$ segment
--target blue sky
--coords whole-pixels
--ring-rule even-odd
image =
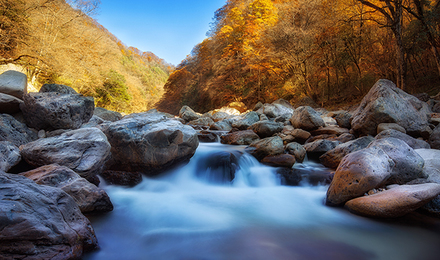
[[[203,41],[209,28],[214,16],[214,12],[225,4],[227,0],[127,0],[123,1],[119,0],[101,0],[99,13],[94,18],[101,24],[128,46],[132,46],[144,51],[150,51],[171,64],[178,65],[191,51],[195,45]]]

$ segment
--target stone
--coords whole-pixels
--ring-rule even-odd
[[[377,134],[379,134],[384,131],[392,129],[400,132],[406,134],[406,130],[402,127],[399,125],[395,123],[380,123],[377,127]]]
[[[188,124],[194,126],[205,126],[209,128],[210,126],[214,124],[214,121],[209,117],[201,117],[195,120],[190,121]]]
[[[281,123],[274,122],[270,121],[260,121],[256,123],[255,123],[249,127],[249,130],[253,130],[260,138],[264,138],[273,136],[274,134],[279,133],[283,130],[284,125]]]
[[[68,167],[80,175],[80,176],[89,180],[97,174],[101,173],[110,153],[110,144],[103,132],[96,128],[82,128],[84,129],[73,130],[62,134],[58,136],[42,139],[20,146],[20,151],[23,158],[31,165],[38,167],[51,164],[57,164]]]
[[[440,102],[437,101],[435,105],[433,106],[431,110],[432,110],[433,113],[440,113]]]
[[[9,70],[0,75],[0,93],[7,94],[15,97],[19,99],[23,99],[23,95],[27,93],[27,76],[23,73],[17,71]]]
[[[396,123],[404,128],[411,136],[420,136],[422,131],[428,126],[428,114],[430,114],[428,105],[415,97],[406,93],[402,90],[397,88],[393,82],[381,79],[375,84],[364,98],[359,106],[353,114],[352,125],[352,129],[355,135],[370,135],[375,136],[377,132],[377,126],[381,123]]]
[[[294,156],[290,154],[281,154],[279,155],[272,155],[264,157],[261,161],[261,163],[274,167],[283,167],[290,168],[294,165],[296,161],[295,156]]]
[[[241,113],[243,113],[247,111],[247,109],[246,105],[242,102],[232,102],[228,104],[227,107],[233,109],[237,110]]]
[[[435,217],[440,218],[440,196],[437,196],[432,200],[427,203],[420,208],[421,211]]]
[[[39,185],[45,185],[62,189],[64,191],[72,197],[78,206],[82,213],[99,213],[108,212],[113,210],[113,206],[107,193],[104,191],[80,176],[72,170],[66,167],[53,164],[51,165],[43,166],[33,170],[22,173],[19,174],[32,180]]]
[[[349,112],[345,111],[341,113],[336,114],[334,118],[339,126],[342,128],[351,129],[351,120],[352,116]]]
[[[382,132],[375,137],[376,140],[392,137],[392,138],[396,138],[401,140],[408,144],[411,148],[416,149],[430,149],[430,146],[426,141],[414,138],[410,136],[399,131],[393,129],[389,129]]]
[[[345,203],[350,200],[361,196],[367,192],[384,184],[391,175],[392,168],[394,167],[394,162],[380,147],[373,147],[364,149],[351,153],[344,157],[336,170],[334,177],[328,189],[326,199],[327,205],[337,206]]]
[[[226,135],[221,136],[221,143],[225,144],[234,145],[249,145],[255,141],[260,139],[259,137],[254,131],[250,130],[247,130],[243,131],[238,131],[226,134]]]
[[[111,145],[111,152],[112,156],[107,165],[109,170],[125,171],[130,172],[141,172],[150,175],[157,175],[162,172],[183,162],[187,162],[194,154],[199,144],[197,133],[192,127],[183,124],[177,120],[167,118],[164,114],[157,113],[143,113],[133,114],[126,116],[121,120],[115,122],[102,124],[100,127],[106,135]]]
[[[429,138],[429,142],[432,149],[440,149],[440,125],[439,125],[435,127]]]
[[[100,174],[100,175],[105,181],[108,184],[112,185],[131,186],[129,187],[135,186],[140,183],[142,182],[142,173],[138,172],[134,172],[114,171],[107,170]]]
[[[343,134],[348,134],[349,132],[349,130],[345,128],[343,128],[336,126],[324,126],[326,127],[321,127],[317,129],[312,131],[311,134],[314,136],[323,135],[325,134],[330,135],[334,135],[339,136]]]
[[[336,138],[335,140],[341,142],[341,143],[345,143],[356,139],[356,138],[353,134],[347,133],[345,134],[343,134]]]
[[[307,152],[308,158],[314,160],[318,159],[322,155],[338,146],[340,144],[338,141],[334,141],[323,139],[309,143],[305,144],[304,147]]]
[[[423,169],[424,165],[424,161],[422,157],[417,153],[408,145],[403,141],[399,139],[395,138],[386,138],[382,139],[376,140],[370,143],[368,147],[378,147],[382,149],[394,162],[394,166],[391,171],[391,177],[387,180],[386,184],[406,184],[406,183],[419,178],[425,178],[427,177],[424,173]]]
[[[416,149],[415,152],[423,158],[424,162],[424,173],[428,176],[426,181],[440,184],[440,150],[434,149]]]
[[[294,186],[303,185],[310,186],[310,185],[314,186],[318,186],[327,185],[331,183],[333,177],[333,173],[326,168],[315,165],[311,167],[307,164],[296,164],[291,168],[277,168],[277,174],[282,176],[282,183],[289,186]]]
[[[223,121],[214,122],[216,123],[212,124],[210,128],[211,130],[226,131],[228,132],[232,130],[232,127],[230,122],[228,121],[230,120],[221,120]]]
[[[99,126],[99,125],[110,121],[107,121],[95,115],[93,115],[91,119],[86,123],[81,126],[81,128],[86,128],[95,127]],[[44,131],[43,129],[42,131]]]
[[[106,121],[109,121],[114,122],[122,119],[122,115],[119,112],[107,110],[107,109],[99,107],[95,107],[94,111],[94,115]]]
[[[257,113],[264,114],[269,118],[276,118],[287,114],[289,118],[292,116],[294,110],[292,106],[286,101],[284,101],[278,100],[271,104],[264,104],[261,108],[257,110]]]
[[[14,96],[2,93],[0,93],[0,113],[14,114],[22,111],[20,109],[20,104],[24,103],[23,102],[22,100],[15,97]]]
[[[361,197],[349,201],[344,205],[353,213],[369,217],[380,218],[395,218],[403,216],[421,207],[436,197],[440,194],[440,184],[426,183],[427,184],[409,185],[401,185],[372,195]]]
[[[211,116],[211,117],[214,122],[218,122],[223,120],[231,118],[231,115],[225,112],[219,111],[214,113]]]
[[[243,115],[239,118],[233,121],[232,126],[234,128],[236,128],[240,130],[246,130],[253,124],[259,121],[259,116],[257,112],[253,111],[250,112]]]
[[[38,139],[37,132],[30,129],[24,124],[20,122],[10,115],[6,114],[0,114],[0,141],[8,141],[12,143],[16,146],[19,147],[19,146]]]
[[[300,129],[295,129],[291,131],[288,134],[292,136],[292,142],[294,141],[300,143],[300,144],[304,144],[311,136],[312,135],[308,132],[304,130]]]
[[[323,120],[320,116],[318,112],[317,112],[312,108],[307,106],[305,107],[300,107],[295,110],[290,120],[291,123],[293,127],[309,131],[315,130],[321,127],[325,126],[325,124]]]
[[[209,153],[202,156],[198,161],[196,175],[198,178],[210,183],[221,184],[225,184],[230,183],[234,180],[236,171],[239,169],[239,159],[241,156],[241,154],[237,152],[221,151]]]
[[[197,113],[192,109],[188,106],[184,106],[180,109],[179,113],[179,117],[186,121],[187,122],[199,119],[201,116],[201,115]]]
[[[15,145],[10,142],[6,141],[0,141],[0,171],[7,172],[13,167],[17,165],[21,160],[21,157],[19,149]]]
[[[96,249],[98,243],[93,229],[89,220],[82,215],[74,200],[66,193],[60,189],[36,184],[31,180],[19,175],[0,173],[0,231],[0,255],[2,259],[80,259],[84,252]]]
[[[325,166],[329,168],[336,169],[339,165],[343,158],[347,155],[353,152],[366,148],[375,139],[370,136],[366,136],[355,140],[340,144],[333,149],[328,151],[319,158],[321,163]]]
[[[254,142],[248,147],[244,150],[252,155],[258,160],[261,161],[264,157],[272,155],[279,155],[284,153],[284,147],[282,139],[280,137],[276,136],[277,137],[270,137],[259,140]]]
[[[59,84],[45,84],[40,88],[39,92],[42,93],[50,92],[54,92],[62,94],[77,94],[79,93],[72,88],[68,86]]]
[[[300,144],[295,142],[290,142],[292,143],[287,144],[285,149],[289,154],[294,155],[295,158],[297,162],[302,163],[304,160],[307,153],[304,147]]]
[[[92,118],[94,110],[94,101],[92,97],[87,97],[77,94],[66,95],[53,92],[49,92],[45,93],[31,93],[23,95],[24,103],[20,106],[27,124],[29,126],[38,130],[42,129],[46,130],[67,129],[76,129],[80,128],[82,124],[87,123]]]

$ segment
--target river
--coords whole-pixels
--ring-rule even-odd
[[[250,155],[244,154],[240,157],[234,181],[225,183],[224,178],[213,177],[217,172],[210,169],[200,170],[209,154],[223,152],[241,153],[244,147],[236,147],[213,143],[201,143],[195,155],[187,165],[180,167],[154,178],[144,178],[141,184],[131,188],[101,184],[113,202],[114,210],[106,215],[95,217],[90,217],[100,245],[100,250],[86,255],[84,259],[89,260],[131,259],[179,259],[221,260],[225,259],[280,260],[363,260],[371,259],[430,260],[440,259],[440,234],[438,221],[430,219],[422,225],[417,220],[410,224],[401,224],[402,220],[390,221],[380,221],[356,216],[343,209],[329,207],[324,205],[327,186],[310,186],[306,184],[300,187],[290,187],[282,185],[273,168],[261,165]]]

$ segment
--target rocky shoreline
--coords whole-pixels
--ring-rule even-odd
[[[378,80],[355,111],[332,111],[300,104],[293,106],[288,101],[278,100],[271,104],[258,104],[250,111],[241,103],[232,103],[220,109],[203,114],[196,113],[189,107],[182,107],[178,117],[153,110],[147,112],[123,116],[116,112],[94,107],[93,99],[79,94],[70,87],[61,85],[44,85],[39,93],[27,93],[26,75],[10,70],[0,75],[0,221],[0,256],[5,259],[78,259],[85,252],[99,247],[91,224],[84,214],[102,214],[113,209],[111,199],[99,186],[99,176],[111,184],[133,186],[142,181],[142,175],[153,176],[187,161],[194,155],[200,142],[220,142],[231,145],[247,145],[246,151],[263,163],[276,167],[287,185],[298,185],[302,182],[330,184],[325,202],[330,206],[343,206],[355,214],[378,218],[396,218],[417,209],[440,218],[440,110],[440,98],[421,95],[417,98],[398,89],[388,80]],[[307,176],[291,167],[307,158],[319,161],[334,172]],[[233,165],[234,155],[228,155],[220,161],[226,165]],[[231,166],[231,179],[234,173]]]

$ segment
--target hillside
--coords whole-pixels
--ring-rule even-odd
[[[160,110],[176,114],[182,105],[188,105],[201,113],[227,104],[234,101],[242,101],[250,108],[259,101],[268,103],[280,98],[293,101],[308,96],[321,105],[334,106],[342,102],[346,104],[363,97],[377,80],[383,78],[392,80],[402,89],[410,93],[427,92],[432,95],[438,93],[440,86],[440,18],[440,1],[373,1],[356,0],[352,1],[338,0],[228,0],[226,4],[216,12],[213,24],[208,38],[194,48],[190,56],[179,65],[171,75],[165,86],[166,92],[158,106]]]
[[[0,31],[2,45],[0,47],[0,64],[14,63],[23,67],[30,81],[38,90],[44,83],[53,83],[69,85],[82,94],[95,97],[96,105],[121,112],[127,113],[144,111],[153,107],[161,97],[163,93],[163,86],[174,67],[150,52],[144,52],[132,47],[128,47],[92,18],[98,8],[99,1],[51,0],[0,0],[1,7],[0,20],[1,24]]]

